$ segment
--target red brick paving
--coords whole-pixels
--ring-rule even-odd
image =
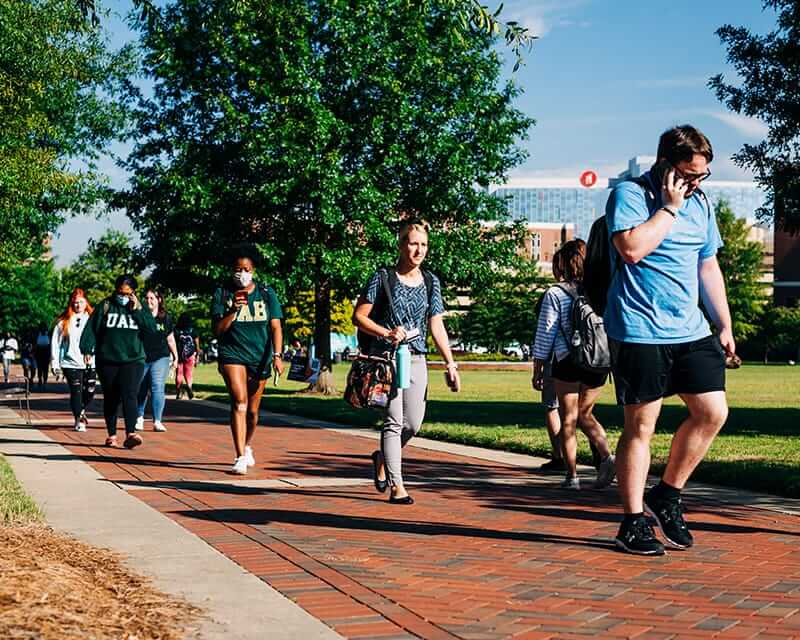
[[[352,485],[254,488],[230,484],[241,479],[227,474],[233,455],[225,410],[197,403],[168,401],[165,434],[144,433],[145,445],[133,451],[100,447],[105,434],[97,417],[87,434],[73,432],[65,398],[50,396],[34,399],[35,416],[49,436],[150,506],[167,515],[348,638],[514,639],[553,638],[800,638],[800,523],[796,517],[766,510],[688,499],[688,517],[696,536],[696,547],[659,558],[638,558],[616,552],[611,543],[619,523],[616,491],[568,493],[554,487],[558,479],[538,476],[531,470],[414,448],[406,449],[405,470],[417,503],[413,506],[390,506],[370,485],[370,455],[375,443],[365,438],[312,428],[273,426],[259,429],[253,444],[258,464],[247,480],[358,478]],[[490,484],[488,478],[529,479],[522,484]]]

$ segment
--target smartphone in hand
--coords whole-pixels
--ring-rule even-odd
[[[247,303],[248,295],[246,291],[242,290],[234,292],[234,301],[236,306],[242,306]]]

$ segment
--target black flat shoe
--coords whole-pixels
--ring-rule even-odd
[[[389,501],[392,504],[398,504],[409,505],[414,504],[413,498],[409,495],[401,498],[395,498],[394,496],[390,496]]]
[[[374,485],[377,491],[381,493],[386,492],[388,485],[388,481],[384,479],[385,480],[380,480],[378,475],[379,465],[380,451],[377,450],[372,453],[373,469],[373,475]]]

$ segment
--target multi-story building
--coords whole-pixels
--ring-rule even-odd
[[[559,224],[570,223],[574,225],[574,236],[586,239],[592,223],[598,217],[603,214],[608,193],[606,189],[600,186],[600,179],[591,187],[581,186],[578,175],[574,180],[552,179],[514,180],[495,190],[492,194],[506,201],[512,220],[535,224]]]
[[[800,304],[800,235],[791,235],[784,231],[776,231],[774,241],[774,301],[777,306],[795,306]]]

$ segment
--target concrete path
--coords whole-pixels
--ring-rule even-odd
[[[266,617],[237,637],[321,637],[327,629],[349,638],[400,638],[463,639],[617,637],[656,638],[685,637],[755,638],[800,637],[800,505],[796,501],[696,485],[687,497],[687,517],[696,535],[696,547],[659,558],[637,558],[614,551],[612,542],[619,520],[616,490],[568,492],[557,488],[558,478],[537,473],[538,459],[416,439],[405,455],[405,470],[416,505],[392,506],[372,488],[370,458],[377,434],[284,416],[266,415],[253,443],[258,466],[244,478],[227,475],[232,455],[226,407],[195,401],[169,402],[165,434],[146,432],[144,446],[132,452],[101,447],[105,435],[98,419],[84,435],[71,431],[66,398],[47,394],[33,400],[35,430],[8,428],[0,431],[0,448],[54,524],[104,547],[139,534],[126,550],[132,565],[157,577],[159,586],[205,603],[222,623],[235,620],[239,610]],[[99,501],[115,515],[84,519],[74,513],[93,508],[76,497],[92,490],[47,488],[79,475],[108,492]],[[236,575],[252,582],[234,587],[230,577],[206,581],[200,548],[215,548],[221,566],[236,562]],[[264,589],[261,602],[242,605],[232,592],[260,593],[254,584]],[[157,534],[135,526],[153,516],[166,527]],[[128,528],[119,519],[126,513],[137,514]],[[163,539],[184,540],[166,552]],[[201,566],[192,568],[187,559],[198,559]],[[50,482],[35,479],[49,473]]]

